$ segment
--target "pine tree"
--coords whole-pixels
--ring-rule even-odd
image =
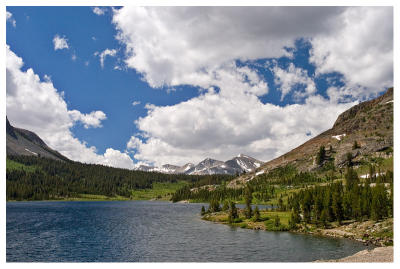
[[[292,211],[290,216],[289,223],[289,228],[290,230],[294,230],[297,226],[296,224],[300,222],[300,216],[298,215],[293,211]]]
[[[345,176],[346,188],[349,192],[354,186],[359,184],[359,180],[357,172],[351,167],[348,167]]]
[[[323,196],[322,198],[321,193],[315,195],[317,196],[314,199],[314,218],[315,223],[319,223],[318,222],[320,219],[323,208]]]
[[[256,206],[254,212],[253,220],[256,222],[260,221],[261,220],[260,216],[260,212],[258,206]]]
[[[296,223],[296,224],[301,222],[301,218],[299,209],[298,207],[294,207],[292,213],[292,215],[294,223]]]
[[[352,165],[352,161],[353,157],[351,152],[349,152],[346,154],[346,158],[348,167],[351,167]]]
[[[304,221],[307,223],[310,223],[311,219],[311,210],[312,200],[312,196],[309,190],[307,190],[304,195],[303,199],[302,200],[302,208]]]
[[[362,216],[361,205],[359,190],[359,189],[358,185],[354,185],[351,191],[351,209],[352,213],[351,217],[359,221],[360,221]]]
[[[225,211],[229,209],[229,206],[228,201],[225,200],[222,208],[222,211]]]
[[[371,182],[376,182],[376,177],[375,166],[372,164],[370,164],[369,167],[369,178]]]
[[[357,141],[355,139],[352,149],[354,150],[355,149],[360,148],[360,147]]]
[[[282,198],[282,196],[280,196],[280,198],[278,200],[278,207],[279,211],[284,211],[285,210]]]
[[[205,215],[206,211],[205,212],[205,208],[203,205],[201,209],[201,214],[202,216]]]
[[[327,226],[327,224],[329,220],[329,215],[327,207],[326,209],[325,207],[322,211],[320,219],[320,221],[323,227],[326,228]]]
[[[333,218],[332,205],[332,201],[331,188],[330,186],[326,188],[324,194],[323,207],[326,211],[327,221],[330,222]]]
[[[323,162],[325,158],[325,154],[326,154],[325,148],[324,146],[320,146],[319,151],[316,158],[316,163],[319,165],[321,165]]]
[[[340,189],[341,189],[340,185],[336,184],[337,185],[332,196],[332,207],[335,217],[335,218],[340,225],[343,219],[343,207],[341,193]]]
[[[229,223],[233,223],[239,216],[238,217],[238,212],[234,202],[231,201],[230,204],[230,208],[228,217],[228,221]]]
[[[362,187],[362,191],[361,198],[362,196],[361,203],[361,208],[362,216],[367,218],[368,219],[370,218],[371,212],[372,195],[371,191],[370,182],[368,178],[367,178],[366,182],[363,188]]]
[[[251,205],[252,199],[252,192],[250,188],[248,186],[245,191],[245,199],[246,207],[245,214],[247,219],[250,219],[252,216],[252,209]]]
[[[219,201],[213,200],[211,200],[209,206],[209,211],[212,212],[219,212],[221,210],[220,207]]]
[[[275,215],[274,220],[274,225],[275,227],[279,227],[280,225],[280,219],[278,215]]]
[[[386,190],[383,184],[378,184],[373,188],[372,189],[372,194],[371,215],[372,219],[376,220],[376,221],[381,219],[387,217],[390,209],[389,203],[387,195]]]

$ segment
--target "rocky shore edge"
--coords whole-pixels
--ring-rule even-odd
[[[394,253],[393,246],[390,246],[386,247],[378,247],[371,250],[365,250],[358,252],[355,254],[350,256],[335,260],[318,260],[314,262],[346,262],[344,263],[351,262],[356,262],[358,263],[363,262],[384,263],[389,262],[393,262],[393,255]]]

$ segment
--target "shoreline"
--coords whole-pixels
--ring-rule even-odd
[[[6,200],[6,203],[11,202],[15,203],[24,202],[106,202],[125,201],[148,201],[152,202],[156,201],[163,202],[168,202],[172,203],[172,202],[168,200],[158,199],[112,199],[88,199],[82,198],[84,199],[76,198],[78,199],[71,198],[73,199],[63,199],[43,200]]]
[[[377,235],[382,235],[385,230],[382,227],[389,229],[393,232],[393,218],[378,222],[369,221],[359,222],[355,222],[328,229],[317,228],[311,229],[303,226],[299,229],[287,229],[286,232],[301,234],[306,234],[314,236],[318,236],[338,238],[342,238],[362,243],[369,248],[358,252],[352,255],[333,260],[317,260],[312,262],[393,262],[393,235],[389,238],[376,237],[375,234],[363,238],[370,230],[375,231]],[[204,220],[219,224],[227,225],[240,228],[258,230],[271,231],[263,223],[245,220],[245,222],[239,223],[229,223],[225,221],[221,217],[222,214],[219,214],[219,218],[215,218],[216,215],[221,212],[216,213],[207,213],[201,218]],[[214,218],[210,217],[214,214]],[[358,233],[354,232],[356,229]]]
[[[394,259],[393,260],[394,251],[393,246],[389,246],[385,247],[377,247],[371,250],[366,250],[360,251],[352,255],[342,258],[334,260],[319,260],[313,261],[317,263],[326,262],[340,262],[344,263],[353,262],[359,263],[363,262],[367,263],[393,263]]]
[[[227,220],[227,212],[207,213],[201,217],[203,220],[212,222],[246,229],[270,231],[286,231],[295,233],[329,237],[334,238],[344,238],[362,243],[367,246],[382,247],[393,246],[393,218],[390,218],[376,222],[371,220],[359,222],[355,221],[348,221],[330,228],[321,228],[311,224],[303,224],[299,225],[294,229],[289,229],[288,225],[287,212],[268,212],[262,211],[261,220],[256,222],[251,219],[241,219],[241,221],[234,223],[229,223]],[[281,224],[276,227],[270,224],[274,215],[278,215],[281,220]],[[242,211],[240,215],[242,217],[243,213]]]

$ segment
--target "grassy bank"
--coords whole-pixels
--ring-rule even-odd
[[[243,228],[256,230],[275,231],[287,231],[310,234],[341,238],[346,238],[362,242],[367,245],[384,246],[388,246],[393,245],[393,218],[389,218],[384,220],[378,221],[367,220],[362,222],[352,221],[345,221],[340,225],[336,222],[328,223],[327,228],[321,228],[314,224],[308,224],[302,223],[292,227],[289,226],[290,212],[277,212],[264,210],[260,210],[260,216],[259,220],[254,220],[254,218],[247,219],[245,216],[245,211],[239,208],[238,213],[239,217],[232,223],[228,223],[228,211],[223,211],[211,213],[207,213],[201,218],[204,220],[233,226]]]
[[[239,217],[235,221],[234,223],[229,223],[228,218],[228,212],[224,211],[212,213],[208,213],[203,216],[203,219],[209,221],[220,223],[242,228],[262,230],[273,231],[285,231],[289,230],[289,226],[290,212],[277,212],[262,210],[260,212],[260,218],[257,222],[253,219],[246,219],[245,214],[245,210],[241,209],[238,209],[238,213]],[[275,224],[276,215],[279,219],[279,224]]]
[[[162,183],[156,182],[152,184],[152,188],[150,189],[131,190],[131,199],[134,200],[159,200],[170,201],[171,198],[174,192],[179,189],[188,184],[187,182],[181,181],[180,182],[174,183],[168,183],[170,182]]]

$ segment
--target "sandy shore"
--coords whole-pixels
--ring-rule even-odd
[[[319,260],[315,262],[393,262],[393,248],[394,247],[390,246],[388,247],[380,247],[370,250],[364,250],[357,253],[351,256],[350,256],[336,260]]]

